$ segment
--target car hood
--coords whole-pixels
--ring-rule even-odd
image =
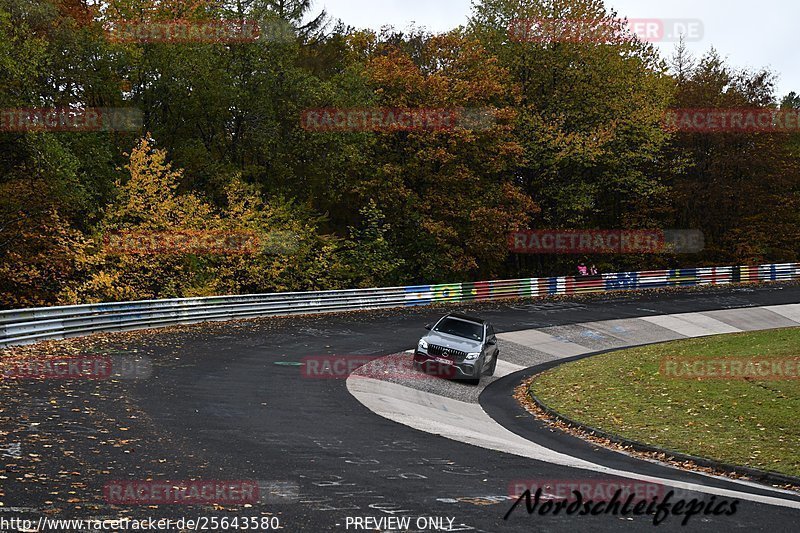
[[[479,341],[471,340],[456,336],[437,332],[431,332],[424,338],[428,343],[453,349],[468,353],[473,352],[481,352],[482,343]]]

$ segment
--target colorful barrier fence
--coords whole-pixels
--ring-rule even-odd
[[[326,313],[410,306],[424,306],[437,303],[481,301],[593,293],[627,290],[737,283],[786,281],[800,278],[800,262],[764,265],[712,267],[601,274],[597,276],[536,278],[402,287],[295,293],[287,293],[125,302],[0,311],[0,347],[107,332],[155,328],[174,325],[265,316]]]
[[[602,274],[597,276],[540,278],[406,287],[406,306],[425,305],[441,302],[453,302],[475,300],[492,300],[500,298],[516,298],[579,294],[613,291],[718,284],[780,281],[800,278],[800,264],[796,263],[781,264],[694,268]]]

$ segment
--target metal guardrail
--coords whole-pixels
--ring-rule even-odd
[[[94,333],[157,328],[166,326],[269,316],[281,316],[429,305],[434,303],[490,300],[604,292],[677,286],[777,281],[800,279],[800,263],[715,267],[616,273],[582,277],[556,277],[383,288],[196,298],[107,303],[0,311],[0,348],[42,341],[89,335]]]

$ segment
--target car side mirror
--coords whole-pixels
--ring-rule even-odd
[[[433,329],[433,324],[427,324],[425,327],[425,329],[430,331],[431,330]]]
[[[487,341],[487,345],[492,346],[496,345],[497,343],[496,339],[491,339]]]

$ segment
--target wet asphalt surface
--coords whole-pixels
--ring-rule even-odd
[[[151,360],[154,371],[147,379],[120,381],[0,381],[0,517],[53,518],[91,517],[278,517],[283,531],[356,531],[346,517],[413,517],[409,531],[435,531],[413,526],[417,517],[453,518],[450,531],[639,531],[654,528],[652,517],[528,515],[521,506],[506,520],[502,519],[511,506],[509,485],[519,479],[598,479],[604,476],[486,450],[408,428],[374,415],[347,392],[344,379],[322,379],[303,375],[302,358],[331,355],[378,356],[402,352],[414,346],[424,330],[445,309],[411,308],[367,313],[256,320],[102,336],[37,347],[55,356],[67,350],[88,354],[131,354]],[[585,297],[579,300],[538,300],[458,306],[493,321],[498,332],[565,325],[608,319],[800,302],[798,286],[770,286]],[[107,481],[120,480],[260,480],[284,487],[261,505],[208,507],[176,505],[138,506],[110,505],[102,492]],[[735,516],[696,516],[683,528],[678,517],[668,517],[657,529],[692,531],[797,531],[800,511],[741,501]],[[485,380],[479,388],[443,380],[431,386],[453,397],[473,402],[491,380]],[[623,460],[627,469],[648,468],[636,460]],[[587,443],[580,454],[595,453]]]

